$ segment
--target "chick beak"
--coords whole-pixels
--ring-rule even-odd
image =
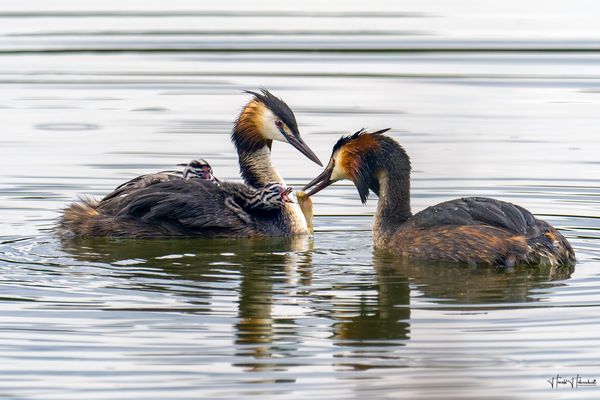
[[[316,185],[312,190],[305,194],[307,198],[314,194],[320,191],[333,183],[334,181],[330,180],[333,169],[333,167],[327,168],[319,175],[305,186],[302,190],[305,191],[309,188]]]
[[[292,135],[286,133],[282,128],[280,131],[290,144],[308,158],[317,164],[322,167],[323,165],[322,163],[316,155],[308,146],[302,139],[300,136]]]
[[[285,188],[281,189],[281,198],[284,203],[292,203],[294,202],[289,196],[291,193],[293,189],[290,187]]]

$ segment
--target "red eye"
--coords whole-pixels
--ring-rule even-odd
[[[278,120],[277,121],[276,119],[275,124],[277,127],[282,127],[283,125],[282,121]]]

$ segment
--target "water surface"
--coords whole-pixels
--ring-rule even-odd
[[[554,376],[600,379],[599,160],[600,46],[596,6],[588,2],[504,2],[500,5],[455,1],[432,4],[405,2],[337,7],[309,3],[302,5],[228,3],[207,7],[181,1],[132,7],[114,1],[91,5],[74,2],[9,4],[0,13],[0,111],[3,123],[0,138],[0,360],[0,391],[5,398],[65,399],[142,398],[491,398],[597,398],[599,387],[553,388],[548,381]],[[293,107],[304,139],[325,162],[336,139],[364,127],[374,130],[391,127],[390,135],[403,145],[412,159],[412,204],[414,211],[460,196],[489,196],[520,204],[558,228],[573,243],[579,262],[572,268],[518,268],[514,271],[404,262],[372,248],[370,229],[376,195],[364,207],[350,182],[338,183],[315,197],[315,239],[211,240],[59,240],[50,231],[61,209],[82,194],[102,196],[127,179],[202,157],[210,162],[219,178],[239,180],[236,154],[228,138],[234,119],[249,97],[241,91],[267,87]],[[274,143],[273,160],[288,184],[299,188],[321,170],[286,144]]]

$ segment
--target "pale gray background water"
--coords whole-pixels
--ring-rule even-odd
[[[0,397],[13,399],[356,398],[599,398],[600,387],[552,389],[547,380],[556,375],[600,380],[600,182],[600,3],[588,1],[301,2],[202,2],[44,1],[0,1]],[[102,196],[127,179],[200,157],[208,159],[221,179],[239,179],[236,156],[228,137],[234,118],[250,97],[241,91],[267,87],[293,107],[305,140],[325,162],[338,136],[362,129],[392,128],[391,135],[405,147],[413,162],[413,210],[464,195],[484,195],[518,203],[559,228],[575,247],[579,261],[574,269],[527,268],[511,272],[430,265],[401,265],[386,253],[372,252],[370,229],[376,197],[363,207],[353,186],[345,181],[315,196],[315,240],[167,241],[93,240],[73,243],[57,241],[50,231],[60,209],[82,194]],[[274,161],[289,185],[300,187],[321,170],[285,143],[274,144]]]

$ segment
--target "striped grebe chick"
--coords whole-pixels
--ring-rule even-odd
[[[65,208],[58,222],[57,233],[67,237],[120,237],[143,238],[196,237],[212,238],[217,237],[250,237],[289,236],[309,233],[308,226],[300,208],[272,164],[270,156],[273,139],[290,144],[315,163],[322,165],[318,158],[301,138],[294,114],[287,104],[266,90],[261,93],[248,92],[254,97],[243,109],[235,124],[231,137],[237,151],[242,176],[246,184],[220,181],[214,177],[211,166],[203,160],[188,163],[182,174],[169,171],[156,174],[143,175],[123,184],[99,201],[86,198]]]
[[[218,184],[221,182],[213,175],[213,170],[209,163],[202,159],[197,160],[193,160],[186,164],[177,164],[180,165],[185,166],[185,167],[182,173],[183,179],[188,179],[197,178],[212,181]]]
[[[335,145],[328,164],[324,171],[306,186],[304,190],[316,185],[306,196],[311,196],[335,182],[344,179],[352,180],[364,205],[371,189],[379,198],[373,224],[373,236],[374,246],[416,260],[454,262],[508,266],[520,264],[544,264],[559,265],[572,264],[576,261],[574,251],[566,238],[547,222],[537,219],[528,211],[517,205],[485,197],[469,197],[448,201],[429,207],[413,216],[410,205],[410,160],[404,149],[393,139],[383,134],[387,129],[372,133],[360,131],[350,136],[342,137]]]

